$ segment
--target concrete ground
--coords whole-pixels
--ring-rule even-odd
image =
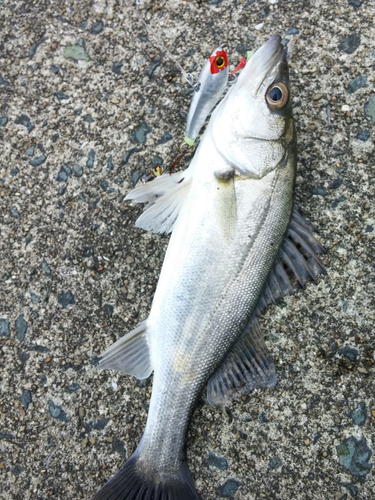
[[[291,79],[299,148],[296,200],[302,211],[319,229],[319,238],[329,251],[323,258],[328,275],[269,309],[260,322],[277,365],[278,385],[274,390],[257,391],[222,410],[201,403],[190,426],[188,461],[202,500],[226,497],[252,500],[375,499],[375,477],[371,454],[375,445],[374,230],[375,50],[375,0],[289,0],[142,1],[140,15],[136,15],[135,2],[115,1],[0,0],[0,334],[1,356],[0,499],[87,499],[116,471],[139,443],[145,423],[152,380],[140,382],[129,376],[95,369],[96,359],[107,346],[147,317],[169,237],[148,234],[133,225],[142,208],[124,202],[124,198],[140,175],[149,173],[154,164],[170,162],[181,142],[191,94],[178,69],[139,20],[143,17],[186,70],[197,76],[200,66],[218,43],[228,40],[232,69],[248,49],[256,49],[273,34],[281,34],[290,54]]]

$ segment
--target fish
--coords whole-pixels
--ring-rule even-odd
[[[142,379],[154,372],[152,394],[144,434],[136,450],[117,473],[94,495],[93,500],[198,500],[199,496],[187,463],[187,430],[194,409],[205,386],[207,403],[215,406],[226,405],[234,398],[258,388],[272,388],[276,383],[276,371],[272,356],[267,349],[257,318],[264,307],[326,272],[318,256],[326,251],[313,235],[313,227],[300,213],[294,202],[296,167],[296,134],[292,112],[292,102],[286,54],[278,35],[269,39],[249,60],[236,81],[213,113],[190,165],[185,171],[164,175],[130,192],[126,199],[148,204],[136,225],[158,233],[172,233],[148,318],[108,348],[99,361],[99,369],[115,369]]]

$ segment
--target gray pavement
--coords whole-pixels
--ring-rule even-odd
[[[133,225],[142,208],[122,201],[137,178],[159,163],[168,163],[180,146],[191,95],[178,69],[141,23],[132,1],[0,1],[0,344],[1,348],[0,499],[87,499],[114,473],[138,445],[145,423],[152,380],[138,382],[129,376],[96,370],[97,357],[105,348],[147,316],[169,237],[148,234]],[[278,385],[274,390],[257,391],[224,409],[208,407],[203,398],[190,426],[188,457],[195,483],[203,500],[225,497],[250,500],[375,499],[375,477],[371,454],[375,444],[375,393],[374,278],[375,192],[374,153],[375,128],[375,2],[354,0],[327,1],[187,1],[143,1],[140,13],[186,70],[196,73],[217,43],[228,39],[232,69],[248,49],[256,49],[273,34],[282,35],[290,53],[291,79],[299,146],[296,203],[319,230],[319,238],[329,251],[323,258],[328,275],[269,309],[260,322],[277,365]]]

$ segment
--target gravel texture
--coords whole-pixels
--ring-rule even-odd
[[[196,485],[203,500],[221,498],[257,500],[374,499],[375,394],[374,281],[375,191],[374,154],[375,128],[375,0],[289,0],[216,0],[142,1],[139,17],[133,3],[120,0],[94,1],[0,0],[0,336],[1,356],[0,499],[87,499],[114,473],[138,445],[145,423],[152,384],[113,372],[95,370],[99,355],[105,348],[147,316],[169,237],[149,234],[133,226],[142,209],[123,200],[140,176],[149,174],[158,156],[166,165],[179,150],[191,94],[186,81],[139,19],[143,17],[187,71],[197,72],[214,47],[224,40],[229,42],[231,69],[247,49],[256,49],[273,34],[281,34],[290,54],[291,79],[299,146],[296,202],[319,230],[319,238],[329,251],[323,259],[328,275],[269,309],[260,322],[277,365],[278,385],[274,390],[257,391],[221,410],[201,402],[190,425],[188,459]]]

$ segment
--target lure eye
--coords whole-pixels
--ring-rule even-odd
[[[220,57],[217,57],[215,62],[218,68],[222,68],[225,64],[225,60],[222,56],[218,56]]]
[[[209,58],[210,66],[210,70],[211,74],[216,74],[225,69],[228,65],[228,59],[227,52],[224,50],[218,50],[214,55]]]
[[[267,89],[266,96],[266,100],[270,108],[274,110],[281,110],[286,106],[289,101],[289,91],[287,87],[284,83],[280,82],[278,83],[274,83]]]

